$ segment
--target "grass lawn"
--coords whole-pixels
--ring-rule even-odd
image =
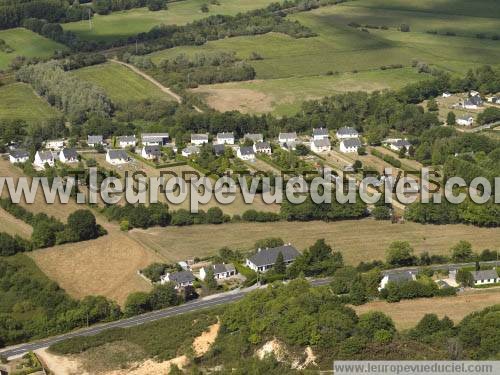
[[[423,298],[411,300],[403,300],[397,303],[388,303],[384,301],[375,301],[359,306],[352,306],[358,314],[365,313],[369,311],[382,311],[391,317],[394,321],[398,329],[408,329],[414,327],[422,318],[425,314],[432,313],[436,314],[441,318],[446,315],[453,320],[455,324],[459,323],[465,316],[475,311],[481,310],[489,306],[500,303],[500,287],[495,289],[473,290],[462,293],[457,296],[448,297]]]
[[[18,235],[24,238],[30,238],[32,231],[32,227],[24,222],[16,218],[12,215],[6,211],[0,208],[0,219],[1,227],[0,231],[5,232],[13,236]]]
[[[468,69],[484,64],[490,64],[499,68],[500,42],[489,39],[476,39],[475,33],[484,33],[490,36],[500,31],[500,19],[488,16],[480,12],[480,16],[465,11],[468,5],[462,1],[463,11],[457,14],[431,13],[430,9],[422,10],[417,4],[415,10],[407,3],[399,0],[383,1],[353,1],[334,6],[323,7],[312,11],[293,14],[288,17],[312,29],[318,36],[311,38],[295,39],[279,33],[231,38],[209,42],[202,46],[179,47],[157,52],[151,55],[155,63],[182,53],[189,55],[205,51],[235,51],[240,59],[247,59],[253,51],[263,56],[263,60],[249,61],[257,72],[255,81],[206,86],[198,89],[206,98],[209,104],[219,110],[235,109],[250,112],[274,112],[281,115],[295,112],[301,100],[324,96],[340,91],[372,90],[386,88],[398,88],[408,83],[428,77],[417,73],[411,68],[412,60],[422,61],[455,74],[464,74]],[[369,29],[368,33],[349,26],[352,21],[362,24],[387,25],[389,30]],[[426,30],[439,27],[441,32],[454,30],[459,36],[454,37],[428,34]],[[392,71],[381,71],[380,66],[400,63],[406,68]],[[411,32],[403,33],[396,29],[403,22],[410,24]],[[491,1],[481,1],[487,6],[495,7]],[[377,6],[379,2],[388,8],[380,10]],[[327,75],[328,72],[339,72],[339,75]]]
[[[201,257],[215,254],[221,248],[225,246],[246,251],[251,249],[257,240],[269,237],[280,237],[286,242],[290,242],[300,250],[310,246],[318,239],[323,238],[335,249],[342,251],[345,261],[356,266],[360,261],[381,260],[385,259],[385,251],[392,242],[398,240],[409,241],[417,254],[425,250],[432,254],[449,254],[450,248],[460,240],[470,241],[475,251],[480,251],[487,248],[496,249],[500,240],[500,228],[490,229],[461,225],[423,225],[415,223],[393,224],[389,222],[366,219],[353,221],[349,220],[329,223],[320,222],[235,223],[220,225],[198,225],[186,227],[153,228],[146,230],[133,230],[130,234],[146,246],[152,248],[170,261],[178,261],[197,256]]]
[[[157,99],[172,100],[172,97],[163,92],[153,84],[126,67],[113,63],[109,62],[104,64],[84,68],[74,71],[74,74],[81,79],[91,82],[103,88],[114,103],[122,103],[128,101],[148,99]]]
[[[92,21],[93,25],[91,30],[88,21],[83,21],[68,23],[62,25],[65,30],[76,32],[77,36],[85,40],[107,41],[125,38],[135,35],[142,32],[146,32],[155,26],[162,24],[174,24],[181,25],[213,15],[220,14],[232,15],[254,9],[262,8],[273,2],[270,0],[219,0],[220,5],[212,5],[204,0],[187,0],[167,4],[169,9],[155,12],[150,11],[146,8],[141,8],[118,12],[103,16],[95,15]],[[200,9],[202,4],[209,4],[209,12],[203,13]]]
[[[9,64],[16,56],[35,57],[49,57],[53,55],[54,51],[59,50],[66,50],[66,47],[49,39],[39,35],[29,30],[22,28],[13,28],[15,29],[0,30],[0,39],[2,39],[15,50],[11,53],[7,53],[0,51],[0,70],[8,68]]]
[[[9,120],[20,119],[30,122],[37,122],[60,116],[60,112],[56,109],[52,107],[43,99],[37,96],[31,87],[32,86],[22,83],[15,83],[0,87],[0,120],[5,119]]]

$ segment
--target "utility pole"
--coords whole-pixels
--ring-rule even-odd
[[[89,26],[89,30],[92,30],[92,24],[91,13],[91,9],[88,9],[88,16]]]

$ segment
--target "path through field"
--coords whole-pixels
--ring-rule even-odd
[[[139,69],[132,65],[115,59],[110,59],[111,62],[122,65],[130,69],[159,88],[165,93],[169,95],[175,99],[178,103],[182,103],[182,97],[177,94],[167,87],[163,85],[155,79]],[[202,113],[203,111],[196,106],[192,106],[197,112]]]

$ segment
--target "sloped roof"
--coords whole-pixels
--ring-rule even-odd
[[[330,147],[331,145],[330,140],[327,138],[322,138],[324,139],[314,140],[313,142],[316,148],[317,147],[319,148],[324,147]]]
[[[131,136],[121,136],[117,137],[118,142],[127,142],[125,143],[135,142],[136,140],[135,134]]]
[[[338,135],[358,135],[358,131],[355,129],[351,127],[343,127],[339,129],[338,129],[336,133]]]
[[[68,159],[77,159],[78,157],[78,155],[75,149],[64,148],[61,152],[67,160]]]
[[[12,150],[9,155],[16,159],[29,157],[29,153],[27,151],[19,149],[15,149],[17,150]]]
[[[286,245],[267,249],[262,249],[248,259],[258,267],[262,266],[275,264],[277,257],[280,252],[283,254],[283,258],[286,263],[293,260],[300,255],[299,251],[290,245]]]
[[[254,155],[255,153],[253,147],[249,146],[243,146],[245,147],[240,147],[239,151],[241,155]]]
[[[489,270],[471,271],[473,277],[475,281],[482,280],[494,279],[498,278],[498,274],[496,270],[493,269]]]
[[[192,282],[196,279],[191,271],[179,271],[181,272],[177,272],[169,274],[168,277],[169,280],[178,284]]]
[[[256,142],[255,144],[255,148],[260,150],[272,148],[271,147],[269,143],[270,142]]]
[[[161,151],[159,146],[152,145],[150,146],[145,146],[143,147],[144,151],[147,155],[161,156]]]
[[[318,135],[324,136],[328,136],[328,129],[326,128],[314,128],[313,131],[313,135],[316,136],[320,136]]]
[[[351,138],[353,139],[346,139],[342,141],[342,142],[346,148],[359,147],[363,146],[362,145],[359,139],[355,138]]]
[[[120,159],[118,160],[124,159],[128,159],[128,155],[125,150],[121,150],[111,149],[113,150],[108,150],[108,154],[110,159]]]
[[[87,138],[87,143],[90,144],[102,143],[103,141],[103,136],[101,135],[88,135]]]

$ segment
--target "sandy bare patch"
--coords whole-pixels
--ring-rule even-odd
[[[196,93],[206,94],[206,103],[211,107],[219,111],[223,112],[235,110],[245,113],[252,113],[256,112],[263,113],[272,111],[274,98],[271,96],[255,90],[240,88],[211,88],[208,86],[201,86],[201,87],[191,90]]]
[[[200,336],[196,337],[193,343],[193,347],[196,357],[200,357],[207,353],[211,346],[215,341],[217,337],[220,327],[220,323],[212,324],[207,331],[203,332]]]
[[[89,373],[85,371],[81,368],[79,360],[72,356],[61,356],[50,353],[47,349],[40,349],[35,352],[47,368],[50,369],[53,374],[58,375],[89,375]]]
[[[3,209],[0,209],[0,221],[2,228],[1,230],[11,235],[18,235],[25,238],[30,238],[32,231],[32,227],[24,222],[16,218]]]
[[[268,355],[272,354],[279,362],[284,362],[288,355],[285,347],[283,343],[276,339],[274,339],[267,342],[259,349],[255,353],[257,357],[261,360]]]
[[[187,357],[183,355],[167,361],[160,362],[156,362],[152,360],[148,360],[140,364],[136,365],[137,367],[132,368],[123,370],[109,371],[102,374],[103,375],[164,375],[169,373],[172,365],[176,365],[180,370],[187,365],[189,361]]]

